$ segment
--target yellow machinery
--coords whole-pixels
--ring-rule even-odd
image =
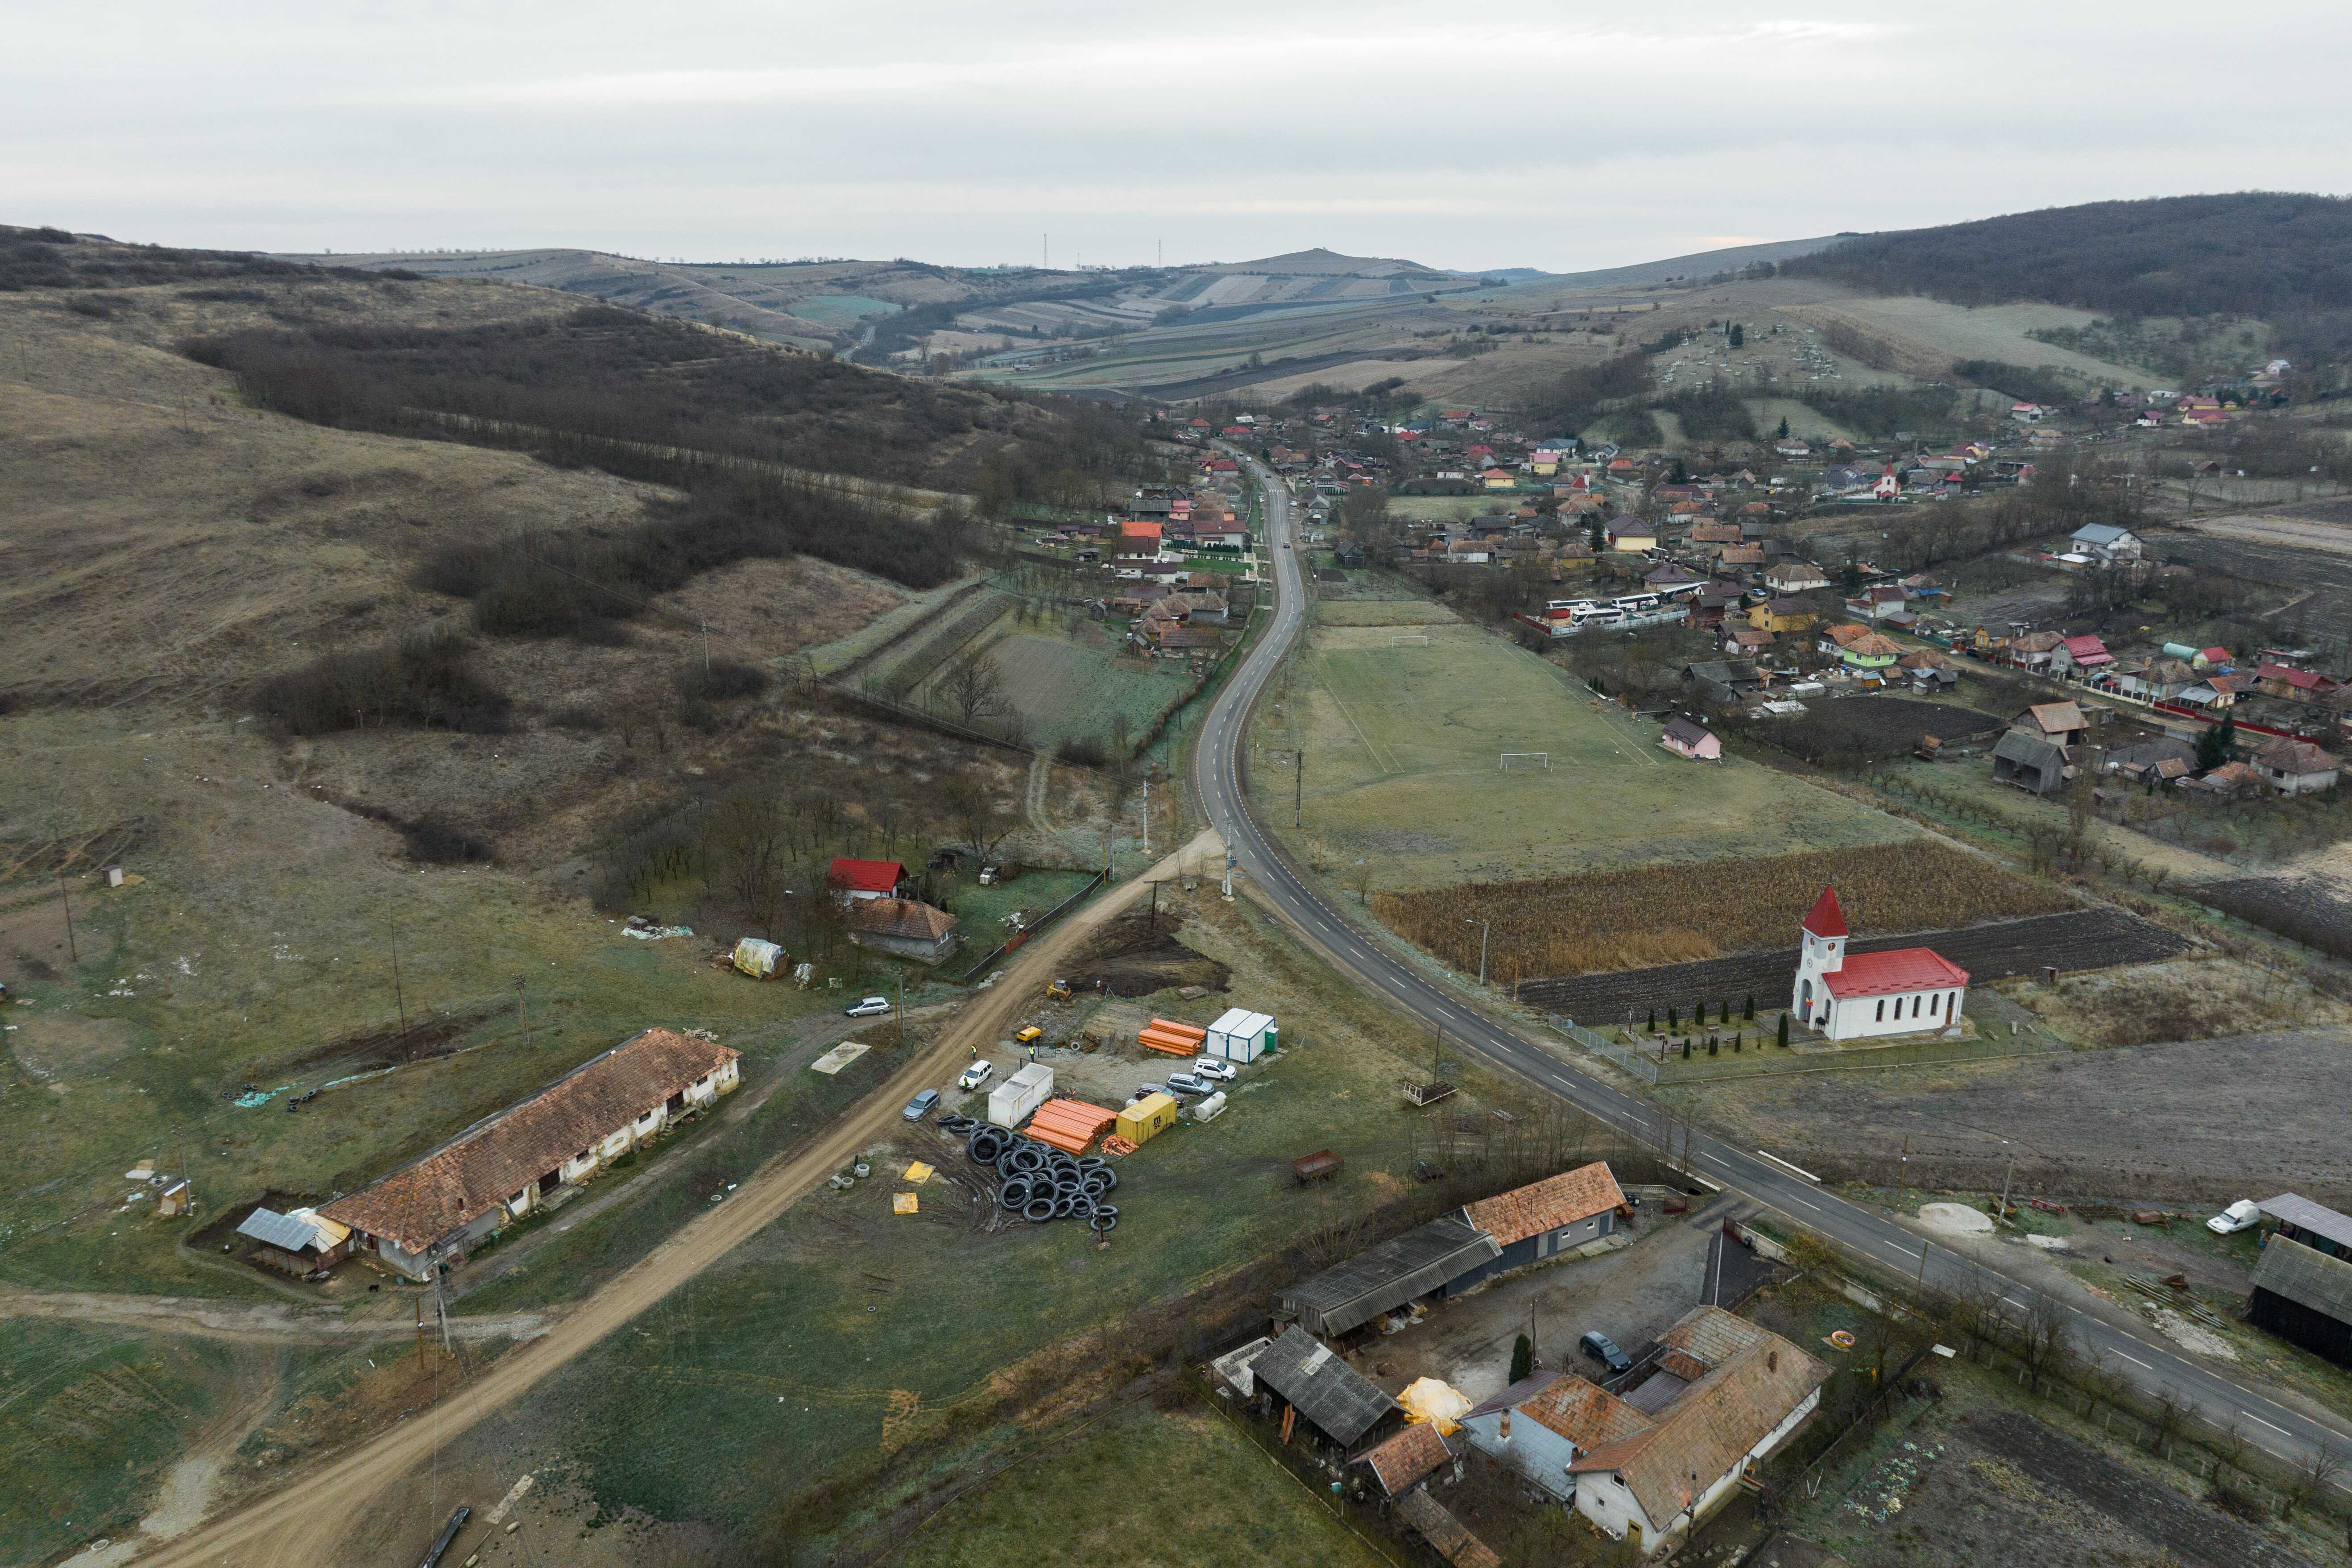
[[[1067,980],[1061,978],[1055,978],[1048,983],[1045,994],[1047,1000],[1068,1000],[1071,996],[1071,991]]]
[[[1178,1102],[1164,1093],[1154,1093],[1124,1108],[1116,1115],[1115,1132],[1139,1146],[1172,1124],[1177,1121]]]
[[[1018,1030],[1013,1037],[1016,1043],[1023,1046],[1030,1045],[1042,1037],[1044,1031],[1039,1026],[1033,1026]]]

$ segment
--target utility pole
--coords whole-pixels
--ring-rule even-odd
[[[421,1373],[425,1366],[425,1340],[422,1310],[422,1298],[415,1298],[415,1336],[418,1367]]]
[[[1465,923],[1480,925],[1482,931],[1478,980],[1482,986],[1486,984],[1488,938],[1490,931],[1489,923],[1486,919],[1465,918]]]
[[[70,962],[78,965],[78,942],[70,906],[70,899],[64,864],[61,860],[58,871],[58,875],[68,942]]]
[[[530,1030],[528,1016],[527,989],[527,978],[518,977],[516,984],[520,1018],[525,1037],[526,1051],[530,1047]]]
[[[2005,1220],[2011,1185],[2011,1177],[2013,1173],[2015,1152],[2013,1145],[2009,1154],[1999,1213],[1999,1217]]]
[[[402,1041],[404,1059],[413,1063],[414,1058],[404,1008],[404,1002],[397,945],[398,931],[396,924],[389,928],[396,1006],[400,1021]]]
[[[1908,1135],[1905,1134],[1902,1148],[1898,1191],[1907,1193],[1907,1155]]]
[[[1147,772],[1141,782],[1142,826],[1142,843],[1143,852],[1148,861],[1150,855],[1150,779]]]
[[[1295,748],[1294,828],[1303,827],[1303,747]]]

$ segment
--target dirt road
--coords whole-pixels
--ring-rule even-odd
[[[0,1289],[0,1319],[37,1318],[115,1324],[156,1332],[184,1334],[226,1342],[271,1344],[396,1339],[410,1331],[408,1321],[385,1315],[348,1319],[335,1309],[301,1307],[291,1303],[254,1303],[216,1299],[53,1291]],[[481,1316],[451,1315],[447,1323],[452,1337],[468,1341],[501,1338],[531,1339],[545,1331],[546,1319],[541,1314],[528,1312]]]
[[[1138,900],[1150,881],[1196,866],[1223,865],[1223,842],[1206,832],[1144,874],[1127,882],[1026,947],[994,986],[974,994],[926,1055],[913,1061],[806,1148],[779,1157],[745,1182],[731,1199],[691,1223],[556,1322],[550,1331],[497,1363],[469,1387],[317,1470],[136,1561],[168,1568],[306,1568],[328,1561],[347,1521],[387,1486],[490,1414],[503,1407],[771,1223],[891,1125],[916,1089],[943,1083],[974,1043],[993,1043],[1061,961],[1091,931]]]

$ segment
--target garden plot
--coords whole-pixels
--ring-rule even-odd
[[[1657,726],[1600,701],[1547,661],[1475,628],[1433,625],[1405,630],[1383,626],[1318,626],[1289,668],[1288,693],[1261,706],[1254,736],[1260,787],[1286,797],[1293,784],[1290,752],[1305,750],[1303,832],[1307,857],[1381,889],[1413,889],[1658,861],[1695,861],[1909,838],[1915,830],[1898,820],[1744,759],[1697,765],[1661,751]],[[1391,642],[1406,635],[1428,637],[1427,644]]]
[[[1108,742],[1115,717],[1124,716],[1129,735],[1141,737],[1166,710],[1183,700],[1193,685],[1187,661],[1141,659],[1117,655],[1082,633],[1068,638],[1019,631],[990,644],[987,649],[1003,673],[1007,698],[1033,742],[1048,744],[1076,738]]]

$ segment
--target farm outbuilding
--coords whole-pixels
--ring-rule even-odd
[[[1448,1294],[1464,1289],[1489,1276],[1549,1258],[1612,1233],[1620,1215],[1630,1216],[1631,1209],[1607,1163],[1596,1162],[1520,1188],[1467,1205],[1462,1212],[1468,1224],[1489,1234],[1501,1249],[1496,1257],[1448,1282]]]
[[[320,1217],[307,1206],[283,1214],[258,1206],[237,1227],[236,1234],[255,1243],[248,1256],[255,1261],[299,1276],[331,1267],[349,1255],[352,1232],[347,1226]]]
[[[1152,1093],[1118,1111],[1115,1118],[1116,1135],[1139,1145],[1173,1124],[1177,1119],[1178,1106],[1174,1099],[1164,1093]]]
[[[1293,1324],[1254,1359],[1250,1370],[1256,1384],[1286,1403],[1321,1443],[1350,1458],[1380,1442],[1404,1424],[1404,1413],[1398,1404],[1306,1330]]]
[[[1051,1066],[1034,1062],[1025,1065],[995,1087],[988,1098],[989,1120],[1004,1127],[1016,1127],[1051,1096],[1055,1076]]]
[[[1273,1304],[1276,1315],[1291,1317],[1314,1333],[1340,1335],[1472,1275],[1481,1278],[1503,1249],[1492,1236],[1455,1214],[1420,1226],[1276,1294]]]
[[[1226,1059],[1244,1063],[1256,1060],[1265,1051],[1275,1047],[1277,1036],[1276,1021],[1271,1016],[1237,1007],[1230,1009],[1207,1027],[1205,1045],[1206,1053]]]
[[[739,1052],[698,1035],[656,1028],[601,1053],[530,1096],[472,1125],[436,1149],[322,1208],[320,1216],[351,1227],[354,1251],[372,1252],[386,1266],[415,1280],[430,1279],[444,1262],[461,1261],[467,1249],[505,1225],[526,1216],[564,1186],[580,1183],[607,1162],[659,1135],[675,1119],[708,1106],[740,1084]]]

